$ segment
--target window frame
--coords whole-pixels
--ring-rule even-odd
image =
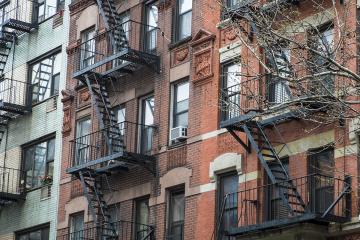
[[[40,239],[43,240],[49,240],[50,238],[50,223],[45,223],[47,224],[44,224],[36,226],[26,229],[25,229],[15,232],[15,238],[16,240],[20,240],[20,237],[33,232],[47,230],[48,232],[47,238],[45,235],[45,239]],[[41,238],[43,238],[44,236],[42,235],[47,233],[41,232]]]
[[[151,196],[145,196],[138,198],[134,199],[134,207],[133,214],[134,224],[135,222],[133,229],[134,239],[141,239],[143,238],[142,234],[140,238],[138,238],[138,233],[142,231],[149,229],[146,227],[143,229],[140,228],[145,226],[143,225],[149,225],[150,209],[149,203],[150,197]],[[146,201],[147,203],[147,216],[146,223],[140,223],[140,221],[138,221],[138,215],[139,203],[144,202]]]
[[[155,122],[154,115],[153,116],[153,123],[150,125],[146,125],[145,120],[146,104],[146,100],[150,99],[152,98],[154,102],[154,111],[155,109],[155,97],[154,93],[151,93],[139,98],[139,104],[138,102],[139,110],[139,123],[137,131],[138,131],[138,140],[137,149],[138,153],[146,154],[150,154],[152,149],[153,139],[153,126]],[[147,136],[151,136],[151,146],[150,146],[146,144],[150,149],[144,149],[144,134],[146,132]]]
[[[228,86],[228,74],[224,74],[229,72],[228,71],[227,69],[231,66],[237,65],[239,69],[240,74],[241,72],[241,64],[237,63],[235,59],[231,59],[231,60],[221,63],[221,94],[223,99],[226,95],[226,98],[230,98],[235,97],[238,95],[239,105],[241,108],[241,100],[242,102],[241,95],[241,87],[242,79],[240,75],[239,77],[239,81],[238,85],[239,85],[238,89],[238,93],[234,93],[229,96],[228,95],[230,94],[224,92],[225,90],[227,91],[229,87]],[[232,117],[229,116],[229,110],[224,107],[225,102],[224,104],[223,102],[221,105],[220,113],[221,111],[220,117],[221,121],[229,120],[229,119],[242,115],[241,111],[240,107],[239,112]],[[230,87],[233,87],[237,85],[234,85]]]
[[[192,5],[190,10],[188,10],[182,13],[180,13],[180,1],[182,0],[176,0],[175,17],[175,37],[175,42],[179,42],[184,40],[192,36],[192,16],[193,2],[194,1],[190,0]],[[181,17],[182,17],[188,13],[190,13],[191,11],[191,19],[190,24],[191,22],[190,29],[190,35],[182,37],[181,36],[182,30],[184,29],[181,29]]]
[[[171,128],[182,126],[183,125],[179,125],[177,122],[177,116],[182,115],[180,114],[188,113],[189,115],[190,105],[190,82],[188,78],[186,78],[181,80],[180,80],[173,83],[171,87],[172,91],[171,98],[172,96],[171,103],[172,103],[171,108]],[[177,98],[178,94],[177,89],[178,91],[178,86],[183,85],[185,84],[188,84],[188,91],[189,97],[187,98],[188,102],[188,106],[187,109],[180,112],[177,112],[177,104],[178,106]],[[189,125],[189,116],[188,114],[187,122],[187,126],[183,126],[184,127],[188,127]]]
[[[76,120],[75,125],[76,126],[75,133],[75,139],[78,141],[79,138],[82,138],[92,133],[92,120],[91,116],[88,115],[80,118]],[[75,145],[75,151],[74,153],[75,155],[73,159],[74,159],[73,165],[75,166],[80,165],[86,163],[86,156],[87,156],[92,153],[89,153],[91,150],[90,146],[88,145],[84,147],[78,148],[78,144],[83,145],[85,145],[85,143],[80,143],[76,142]],[[79,127],[81,122],[85,122],[86,121],[90,121],[89,123],[90,128],[88,133],[84,135],[83,133],[81,136],[78,135],[79,131]],[[85,155],[84,155],[81,163],[80,164],[79,152],[84,150],[85,151]],[[87,141],[89,140],[84,140]]]
[[[56,135],[54,134],[50,134],[34,141],[27,143],[22,146],[21,167],[25,172],[25,186],[28,187],[28,177],[27,172],[31,169],[27,170],[26,155],[26,151],[34,147],[43,143],[47,143],[46,150],[46,155],[44,171],[44,176],[51,176],[53,179],[54,173],[54,169],[53,170],[51,174],[49,174],[49,165],[52,163],[54,167],[56,146]],[[54,148],[53,159],[47,159],[49,152],[48,154],[49,148],[49,142],[52,142],[50,141],[54,141]],[[32,183],[30,187],[25,189],[28,191],[36,190],[45,186],[46,185],[39,183],[41,184],[34,186],[33,187]],[[34,159],[32,159],[31,167],[32,175],[32,180],[35,176],[34,175]]]
[[[143,50],[144,48],[145,52],[151,53],[155,54],[157,51],[157,34],[158,22],[158,18],[157,20],[157,24],[156,26],[151,26],[149,23],[149,8],[150,10],[152,6],[155,6],[157,8],[157,12],[158,14],[159,10],[157,6],[156,1],[149,1],[144,4],[144,19],[143,21],[145,24],[143,31],[144,37]],[[155,35],[155,45],[153,49],[150,49],[149,46],[149,35],[153,33],[151,32],[155,32],[154,37]],[[151,27],[152,27],[150,31],[149,28]]]
[[[97,46],[95,36],[96,38],[96,26],[92,26],[88,28],[81,31],[80,33],[81,45],[83,45],[86,47],[83,49],[81,49],[80,54],[80,69],[81,69],[85,68],[94,64],[96,60],[96,48]],[[90,42],[90,46],[88,50],[87,46],[89,46],[85,43]],[[90,52],[91,55],[87,56],[85,53]],[[91,54],[92,50],[94,52]],[[88,36],[92,34],[92,36]]]
[[[54,64],[57,56],[58,57],[62,58],[62,53],[61,48],[57,48],[55,49],[50,51],[32,60],[27,63],[28,69],[27,78],[28,76],[28,81],[27,81],[30,87],[28,98],[27,98],[30,106],[34,106],[42,103],[47,101],[47,100],[59,95],[60,93],[60,86],[62,62],[60,58],[60,67],[59,72],[55,73],[54,72],[55,65]],[[49,96],[39,100],[39,93],[37,93],[37,100],[35,101],[33,100],[34,94],[34,86],[38,84],[40,82],[34,83],[32,83],[33,73],[33,67],[38,64],[39,64],[39,68],[41,63],[47,59],[51,59],[52,57],[53,59],[50,82],[51,81],[49,89],[48,87],[49,95]],[[57,76],[58,78],[57,84],[58,88],[56,92],[54,85],[54,81]]]
[[[177,224],[182,227],[181,238],[183,240],[185,231],[184,232],[185,220],[186,220],[185,216],[186,200],[185,191],[185,187],[184,185],[180,185],[169,189],[167,191],[167,200],[166,207],[167,205],[166,224],[166,239],[172,240],[173,238],[172,233],[173,235],[172,228],[173,224],[172,219],[173,215],[172,208],[172,200],[174,195],[178,195],[182,194],[183,196],[184,205],[183,207],[184,211],[183,216],[183,220],[178,222]]]
[[[222,182],[224,178],[226,178],[232,176],[236,178],[236,185],[238,191],[239,187],[239,175],[237,171],[235,170],[231,171],[230,171],[217,174],[217,179],[216,202],[217,200],[216,207],[216,215],[218,218],[221,213],[223,200],[225,194],[224,194]],[[236,220],[237,218],[237,211],[239,206],[239,202],[237,198],[236,201],[236,207],[235,205],[230,208],[226,209],[224,212],[224,216],[226,211],[226,210],[230,210],[228,211],[235,210],[236,212]],[[224,231],[224,222],[222,222],[222,223],[219,230],[222,231]],[[221,233],[217,233],[220,234],[217,236],[222,236]]]
[[[85,215],[84,211],[79,211],[81,212],[71,213],[69,216],[69,231],[68,233],[71,240],[78,240],[82,239],[82,235],[84,234],[81,234],[84,229],[85,225]],[[74,231],[74,224],[73,224],[75,220],[74,218],[79,216],[82,217],[82,222],[83,228],[80,230]],[[77,233],[75,232],[80,232],[79,236],[75,236],[71,234],[75,233]]]
[[[34,17],[32,18],[36,20],[33,20],[38,23],[36,24],[40,24],[52,18],[59,12],[64,9],[65,5],[65,1],[63,0],[56,0],[56,5],[54,14],[52,14],[46,17],[46,13],[45,15],[46,9],[46,1],[49,1],[47,0],[43,0],[43,2],[42,3],[37,5],[35,3],[33,9],[34,9],[33,14],[34,12]],[[44,18],[40,20],[39,19],[40,7],[43,6],[44,6],[43,14]]]

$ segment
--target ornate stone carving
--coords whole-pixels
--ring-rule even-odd
[[[236,30],[231,27],[229,27],[227,28],[223,30],[222,29],[221,37],[222,35],[221,39],[222,45],[224,45],[228,44],[235,41],[233,40],[236,40],[237,36]]]
[[[178,51],[177,51],[175,55],[176,55],[176,60],[178,61],[182,61],[187,57],[189,50],[188,52],[188,48],[183,48],[185,49],[182,49]]]
[[[81,106],[79,107],[86,105],[90,103],[90,94],[87,88],[83,88],[85,89],[81,89],[78,93],[78,106]]]
[[[196,54],[195,53],[194,60],[195,76],[193,76],[193,80],[196,81],[212,76],[212,61],[211,63],[212,57],[212,50],[210,49],[206,49],[208,50],[200,52]]]
[[[67,108],[63,110],[64,115],[63,118],[63,125],[62,130],[63,134],[71,131],[71,108]]]
[[[192,48],[193,57],[192,70],[193,68],[192,78],[193,82],[198,82],[205,79],[209,79],[210,81],[213,74],[213,43],[216,36],[205,30],[200,30],[195,36],[191,44]]]

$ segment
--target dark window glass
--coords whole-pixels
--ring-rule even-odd
[[[314,174],[314,176],[310,178],[309,185],[310,192],[311,206],[313,211],[319,213],[323,213],[332,203],[334,199],[334,150],[331,148],[327,149],[310,152],[309,161],[309,168],[310,174]],[[321,199],[321,201],[318,200]]]
[[[53,179],[54,157],[55,147],[55,138],[50,140],[33,145],[24,149],[25,162],[24,167],[25,165],[26,177],[26,182],[27,188],[34,188],[39,187],[45,185],[51,184]]]
[[[231,63],[223,65],[222,98],[222,120],[227,120],[239,116],[241,107],[240,104],[241,96],[240,92],[241,88],[240,82],[241,83],[240,71],[241,71],[240,65],[236,63]]]
[[[175,191],[171,191],[169,195],[169,201],[168,228],[168,234],[167,239],[170,240],[182,240],[184,237],[184,225],[185,203],[185,195],[183,190],[179,190]]]
[[[144,239],[144,238],[147,234],[148,229],[147,224],[148,226],[149,210],[149,199],[145,198],[147,199],[141,199],[136,201],[135,206],[135,224],[136,222],[135,229],[135,236],[136,240]]]
[[[49,227],[44,227],[39,229],[33,230],[31,230],[17,234],[16,235],[16,239],[19,240],[49,240]]]
[[[269,201],[267,202],[268,206],[267,215],[268,213],[268,220],[272,220],[286,218],[288,217],[288,210],[287,206],[283,203],[281,196],[281,188],[280,188],[276,185],[271,184],[270,178],[268,178],[268,183],[270,184],[267,189],[268,193],[268,197]],[[276,164],[269,163],[269,167],[273,172],[275,178],[282,178],[285,176],[279,171],[283,171],[281,167],[282,166],[280,166],[274,162]],[[289,170],[289,163],[288,158],[283,158],[285,159],[281,159],[283,166],[287,173]]]
[[[84,214],[82,211],[81,213],[77,213],[70,216],[70,240],[79,240],[83,239],[84,234],[83,229],[84,231]]]
[[[41,60],[38,62],[30,66],[32,98],[32,102],[33,104],[44,100],[50,97],[59,93],[59,82],[61,67],[61,53],[56,53],[58,54],[53,55]]]
[[[222,175],[220,175],[218,184],[219,188],[218,195],[219,202],[218,207],[218,211],[216,212],[220,215],[221,213],[223,217],[222,220],[222,224],[220,227],[220,234],[219,232],[220,239],[231,239],[233,238],[225,237],[224,234],[230,227],[237,227],[237,218],[238,198],[237,200],[238,194],[237,195],[238,187],[238,176],[237,172],[233,172]],[[229,194],[227,198],[224,197]]]

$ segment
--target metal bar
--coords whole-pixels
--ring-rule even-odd
[[[233,130],[229,129],[228,128],[229,133],[242,145],[245,150],[249,153],[251,152],[251,149],[249,145],[248,145],[237,135],[236,134]]]

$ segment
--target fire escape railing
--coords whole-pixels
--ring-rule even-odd
[[[29,31],[37,26],[37,20],[32,13],[37,13],[34,11],[36,4],[34,1],[26,0],[10,1],[12,0],[5,0],[0,3],[0,25],[5,27],[12,28],[15,33],[19,33],[25,31]]]
[[[131,20],[130,20],[123,23],[119,26],[107,31],[101,32],[93,38],[83,42],[74,49],[74,77],[76,78],[89,71],[104,74],[110,69],[119,68],[124,68],[124,71],[131,71],[134,63],[135,64],[149,65],[151,67],[159,67],[155,64],[158,64],[159,58],[156,54],[156,48],[148,49],[146,46],[146,41],[156,41],[156,35],[152,34],[150,40],[146,33],[145,29],[150,27],[158,31],[158,27],[154,27]],[[111,41],[111,36],[117,36],[123,31],[128,42],[128,46],[121,46],[119,41],[119,46],[112,46]]]
[[[351,181],[350,177],[340,178],[316,174],[313,174],[285,181],[249,189],[241,190],[234,193],[228,194],[223,198],[219,215],[221,218],[218,224],[218,232],[222,235],[237,235],[242,233],[304,221],[313,220],[324,222],[345,222],[349,220],[351,216]],[[278,186],[285,186],[291,182],[297,189],[305,204],[305,209],[295,203],[294,196],[290,190],[284,193],[284,187]],[[283,194],[286,194],[288,200],[296,214],[292,215],[279,196]]]
[[[3,107],[10,106],[16,107],[14,106],[23,107],[28,107],[30,103],[30,90],[31,92],[30,86],[27,82],[17,81],[17,80],[5,78],[5,79],[0,80],[0,110],[2,106]]]
[[[24,198],[25,197],[26,189],[26,175],[25,171],[17,169],[5,167],[0,167],[0,205],[9,201],[15,201],[18,199]]]
[[[69,168],[80,167],[84,165],[88,166],[88,168],[95,169],[100,167],[118,157],[134,155],[145,156],[151,156],[152,150],[153,135],[155,127],[142,124],[129,122],[125,121],[117,124],[117,126],[108,127],[102,130],[97,131],[70,141],[70,149]],[[111,148],[107,147],[107,138],[109,139]],[[118,127],[120,131],[114,131],[114,127]]]
[[[154,232],[154,227],[149,225],[137,223],[129,221],[121,221],[123,220],[99,226],[93,226],[84,228],[84,230],[77,231],[73,231],[69,228],[61,229],[60,234],[57,238],[57,240],[69,240],[92,239],[108,239],[131,240],[151,240],[155,239]],[[115,229],[117,236],[115,237],[108,237],[113,235],[113,230],[107,225],[111,225]]]

